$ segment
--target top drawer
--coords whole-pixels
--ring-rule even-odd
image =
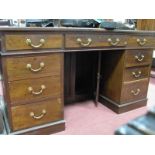
[[[154,47],[155,43],[155,39],[153,37],[139,36],[130,36],[128,39],[128,47]]]
[[[115,47],[120,46],[125,46],[127,45],[126,38],[125,36],[117,35],[101,35],[97,34],[93,35],[94,34],[89,35],[81,34],[68,34],[70,35],[66,35],[65,40],[65,47],[68,48],[79,48],[84,47],[82,48],[86,47],[84,48],[93,47],[107,47],[111,46]]]
[[[45,34],[23,34],[13,35],[7,34],[9,35],[5,35],[5,46],[7,51],[15,50],[19,50],[36,49],[41,49],[58,48],[62,48],[62,42],[63,38],[62,35],[56,34],[49,34],[51,35]]]
[[[8,78],[9,81],[19,80],[24,79],[31,78],[35,78],[47,76],[60,76],[63,63],[63,53],[52,53],[54,54],[35,56],[27,56],[9,57],[5,58],[5,60],[4,64],[6,67],[6,71]]]
[[[137,66],[146,65],[150,65],[152,61],[152,50],[127,50],[125,54],[126,55],[125,66],[128,67]]]

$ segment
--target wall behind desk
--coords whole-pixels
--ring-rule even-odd
[[[155,32],[155,19],[137,19],[137,30],[148,30],[153,31],[154,30]]]

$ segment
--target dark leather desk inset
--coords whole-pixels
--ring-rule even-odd
[[[145,106],[147,102],[147,94],[152,56],[152,52],[155,47],[155,32],[133,31],[106,31],[101,29],[91,28],[0,28],[1,66],[1,73],[3,81],[4,102],[6,107],[6,123],[8,134],[48,134],[61,131],[65,129],[64,110],[63,111],[64,104],[90,99],[94,99],[96,104],[100,102],[107,106],[119,114],[139,107]]]

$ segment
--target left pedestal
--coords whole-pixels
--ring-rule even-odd
[[[4,103],[6,111],[6,121],[8,122],[7,129],[9,134],[49,134],[61,131],[65,129],[65,124],[63,110],[64,105],[63,92],[63,53],[53,53],[47,54],[32,54],[12,56],[1,56],[2,74],[3,87],[4,97]]]

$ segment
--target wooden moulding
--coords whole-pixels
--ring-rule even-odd
[[[146,106],[147,102],[147,99],[146,98],[139,100],[127,103],[121,105],[111,100],[104,96],[100,95],[99,102],[101,102],[101,103],[109,108],[115,112],[119,114],[122,113],[135,109],[145,106]]]
[[[59,121],[52,123],[47,124],[39,126],[37,126],[30,128],[14,132],[9,133],[9,134],[14,135],[47,135],[51,134],[65,130],[65,122],[66,121],[63,120]]]

